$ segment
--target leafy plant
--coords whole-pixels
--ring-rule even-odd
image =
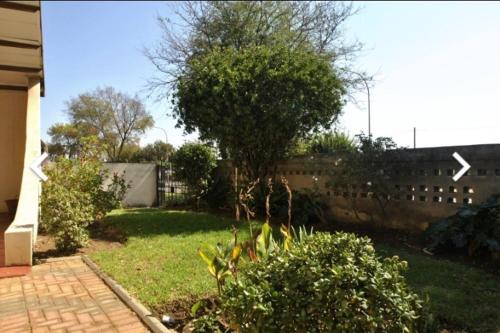
[[[309,153],[316,154],[336,154],[349,152],[353,152],[356,148],[356,143],[354,139],[347,134],[340,132],[331,131],[333,132],[328,132],[320,133],[315,135],[310,139],[309,146]]]
[[[430,242],[428,246],[428,250],[453,249],[466,250],[469,256],[476,256],[487,253],[493,256],[500,253],[500,194],[496,194],[487,199],[486,201],[478,205],[468,205],[460,207],[457,213],[447,218],[432,223],[426,230],[425,235]]]
[[[206,201],[210,208],[214,209],[218,209],[230,207],[231,201],[234,197],[234,191],[232,187],[231,180],[227,177],[221,175],[212,177],[209,183],[207,190],[203,196],[203,200]]]
[[[238,262],[241,256],[242,246],[237,239],[237,230],[233,229],[233,239],[225,246],[219,243],[215,247],[207,245],[204,249],[199,249],[198,252],[199,256],[204,260],[211,275],[215,278],[217,285],[219,296],[221,293],[221,289],[226,278],[232,275],[236,278],[237,276],[237,268]]]
[[[420,332],[431,325],[423,302],[408,287],[402,275],[407,266],[406,262],[402,261],[395,257],[382,260],[377,257],[374,249],[368,238],[358,238],[352,234],[340,233],[316,233],[302,236],[302,242],[296,243],[287,251],[275,251],[260,260],[251,262],[242,269],[238,280],[228,282],[224,288],[221,299],[221,305],[227,320],[240,332]]]
[[[187,184],[194,198],[198,201],[207,189],[216,165],[216,156],[213,149],[209,146],[201,143],[192,142],[183,144],[174,154],[171,159],[174,173],[177,178]]]
[[[45,170],[48,179],[43,185],[41,200],[41,227],[55,238],[56,248],[62,251],[73,251],[85,245],[88,239],[88,232],[87,228],[91,223],[104,217],[106,213],[119,206],[128,187],[123,178],[115,173],[111,178],[103,168],[102,163],[98,159],[100,151],[97,147],[96,138],[91,137],[82,139],[83,148],[78,159],[71,159],[64,157],[60,157]],[[104,190],[103,185],[107,178],[110,178],[109,186]]]
[[[197,318],[193,321],[193,328],[192,333],[222,333],[221,326],[218,320],[216,313],[212,312],[201,316]]]

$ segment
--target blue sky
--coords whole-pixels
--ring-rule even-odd
[[[376,81],[371,91],[372,131],[375,136],[392,136],[399,145],[413,146],[413,127],[417,128],[417,147],[489,143],[500,143],[500,42],[500,3],[433,3],[357,2],[362,11],[346,25],[346,33],[351,38],[357,38],[365,43],[366,49],[358,61],[358,67],[376,74]],[[161,33],[155,19],[157,14],[172,15],[172,5],[160,2],[43,2],[42,6],[46,84],[46,96],[42,101],[42,132],[47,140],[46,131],[53,123],[67,120],[64,115],[65,101],[83,92],[107,85],[132,94],[143,91],[147,79],[155,74],[154,69],[142,53],[143,46],[153,46]],[[194,136],[184,136],[181,129],[176,129],[174,120],[167,115],[168,105],[145,99],[147,107],[155,119],[156,125],[167,130],[169,141],[178,147],[184,140],[193,140]],[[366,102],[360,106],[346,105],[338,127],[353,135],[367,130]],[[142,144],[164,139],[163,131],[153,128],[141,140]],[[359,94],[359,101],[365,101],[366,95]]]

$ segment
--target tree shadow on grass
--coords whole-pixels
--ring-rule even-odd
[[[139,237],[144,238],[159,235],[181,236],[198,233],[229,230],[234,226],[238,229],[243,231],[248,229],[248,224],[244,221],[239,222],[233,219],[204,212],[183,211],[149,208],[147,209],[129,209],[120,211],[110,215],[106,218],[106,222],[120,229],[129,237]],[[255,222],[256,229],[259,222]]]

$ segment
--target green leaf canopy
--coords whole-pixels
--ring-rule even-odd
[[[185,127],[187,132],[198,130],[201,139],[215,141],[223,154],[232,158],[236,165],[244,168],[252,179],[263,177],[278,160],[284,157],[295,139],[322,128],[329,128],[341,112],[345,90],[343,84],[328,59],[316,53],[305,50],[291,49],[281,45],[266,46],[260,45],[237,50],[232,48],[218,49],[193,57],[186,68],[177,79],[177,92],[174,96],[174,114],[178,119],[178,124]]]

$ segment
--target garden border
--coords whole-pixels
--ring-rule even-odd
[[[84,262],[111,290],[134,312],[135,312],[142,322],[154,333],[177,333],[177,331],[166,328],[148,309],[132,296],[119,284],[102,271],[100,269],[87,255],[81,255],[80,257]]]

